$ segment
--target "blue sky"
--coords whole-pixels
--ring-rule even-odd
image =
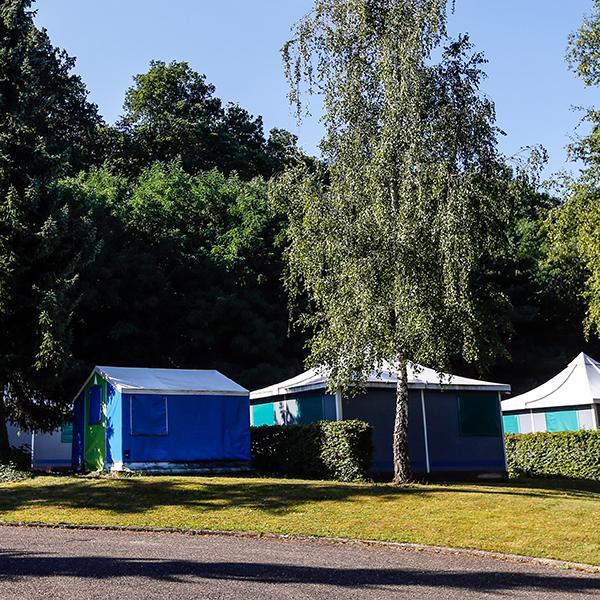
[[[225,101],[235,101],[255,114],[263,115],[266,130],[277,125],[296,132],[305,151],[316,153],[322,130],[317,118],[306,119],[299,128],[288,107],[279,49],[289,36],[290,26],[311,8],[312,0],[38,0],[34,5],[38,12],[37,24],[47,29],[54,43],[77,57],[76,71],[81,75],[104,117],[113,123],[120,114],[125,90],[132,84],[132,75],[146,71],[150,59],[185,60],[217,87],[216,94]],[[578,28],[584,14],[592,10],[592,0],[456,0],[456,13],[450,17],[450,31],[453,35],[468,32],[477,48],[483,51],[489,61],[484,92],[496,102],[498,124],[507,134],[501,141],[501,150],[508,155],[515,155],[523,146],[541,144],[551,153],[547,173],[567,167],[564,148],[579,120],[578,113],[571,111],[572,105],[587,106],[594,101],[594,90],[586,90],[578,79],[566,69],[564,58],[567,34]]]

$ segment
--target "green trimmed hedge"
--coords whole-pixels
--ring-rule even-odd
[[[371,463],[372,451],[372,429],[370,425],[358,420],[345,421],[321,421],[317,423],[301,425],[271,426],[251,427],[251,443],[253,467],[261,473],[272,475],[310,479],[330,479],[342,481],[356,481],[365,479]]]
[[[554,477],[600,481],[600,431],[583,431],[519,434],[506,434],[507,465],[510,477],[526,476],[531,477]]]

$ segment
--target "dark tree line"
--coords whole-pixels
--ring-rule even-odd
[[[123,116],[114,127],[104,122],[80,78],[73,71],[75,60],[52,45],[45,31],[35,28],[30,0],[10,0],[0,5],[0,388],[4,391],[0,406],[0,423],[7,417],[24,426],[46,428],[57,423],[68,408],[74,388],[94,363],[220,369],[249,387],[292,374],[301,364],[300,340],[287,335],[287,304],[281,287],[283,218],[268,207],[267,180],[288,164],[304,159],[291,133],[275,129],[266,137],[261,120],[235,104],[224,106],[209,83],[185,63],[151,62],[148,72],[137,76],[125,97]],[[6,454],[5,427],[0,427],[0,446]]]
[[[94,364],[219,369],[251,389],[297,373],[305,356],[301,334],[289,330],[287,301],[282,284],[287,215],[275,209],[269,198],[269,181],[291,166],[316,164],[301,152],[293,135],[279,128],[265,134],[262,121],[236,104],[223,104],[208,81],[184,62],[151,62],[147,72],[136,76],[125,96],[122,116],[114,126],[106,123],[90,100],[82,80],[74,72],[75,59],[52,45],[46,32],[34,26],[31,0],[4,0],[0,6],[0,391],[0,423],[8,418],[26,427],[51,428],[68,410],[73,391]],[[548,260],[550,239],[544,224],[556,200],[533,191],[514,211],[510,233],[511,253],[491,273],[504,293],[509,328],[504,337],[511,358],[495,364],[493,377],[512,383],[518,391],[543,380],[583,347],[594,351],[593,341],[585,345],[581,324],[586,310],[580,294],[586,274],[576,259]],[[0,453],[6,454],[6,432],[0,426]]]

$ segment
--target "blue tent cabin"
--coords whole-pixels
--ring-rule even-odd
[[[74,469],[84,471],[107,470],[139,470],[147,472],[178,472],[212,470],[231,470],[247,466],[250,459],[249,392],[217,371],[107,367],[96,367],[75,398],[74,405],[72,461]]]
[[[426,477],[505,477],[506,463],[500,405],[500,393],[509,391],[511,386],[444,374],[439,374],[428,368],[409,365],[409,450],[413,472]],[[327,377],[325,371],[312,369],[294,378],[250,393],[252,426],[279,424],[307,423],[324,420],[359,419],[371,424],[373,431],[373,450],[372,473],[383,473],[393,472],[392,451],[392,437],[395,414],[396,376],[391,367],[387,365],[381,372],[374,372],[368,379],[364,392],[354,396],[327,393]]]

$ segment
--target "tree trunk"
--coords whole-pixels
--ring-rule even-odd
[[[394,476],[393,483],[398,484],[409,482],[412,476],[410,464],[408,441],[408,385],[407,360],[401,359],[397,376],[396,401],[396,409],[393,439]]]
[[[6,408],[4,404],[3,393],[0,391],[0,464],[9,462],[10,458],[10,446],[8,437]]]

